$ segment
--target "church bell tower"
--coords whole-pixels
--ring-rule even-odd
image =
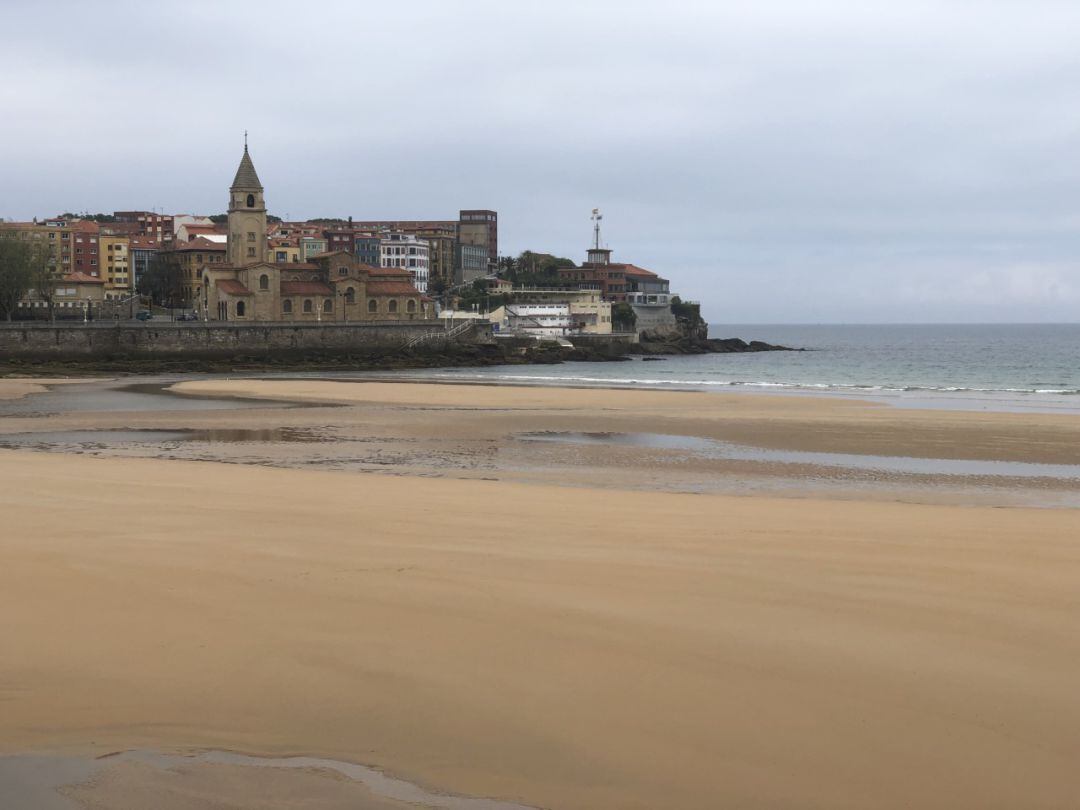
[[[230,190],[230,201],[228,211],[227,261],[231,266],[238,267],[267,261],[267,219],[262,186],[250,157],[245,133],[244,152]]]

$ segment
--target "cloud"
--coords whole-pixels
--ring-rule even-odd
[[[1080,161],[1075,160],[1080,111],[1073,102],[1080,64],[1074,41],[1080,6],[1063,1],[845,0],[734,2],[414,2],[407,6],[338,2],[250,5],[199,1],[176,5],[125,2],[36,4],[8,0],[0,43],[0,104],[9,122],[0,157],[0,216],[27,217],[71,209],[106,210],[140,207],[209,212],[222,210],[244,128],[252,131],[252,148],[273,211],[294,216],[449,217],[462,207],[496,207],[505,250],[541,249],[583,259],[592,206],[605,208],[608,239],[618,256],[668,275],[714,317],[742,321],[1074,320]]]

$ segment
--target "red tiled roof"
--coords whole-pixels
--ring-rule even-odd
[[[66,282],[72,282],[82,284],[90,283],[95,284],[102,284],[106,283],[102,279],[88,275],[84,273],[76,271],[67,275],[63,276],[62,280]]]
[[[282,295],[312,295],[333,296],[333,292],[330,287],[323,283],[318,281],[283,281],[280,285],[280,291]]]
[[[216,281],[216,285],[221,291],[231,295],[249,296],[254,294],[241,283],[237,280],[229,279],[220,279]]]
[[[100,230],[100,225],[96,221],[88,220],[68,220],[68,226],[71,230],[86,233],[98,233]]]
[[[371,280],[366,287],[368,296],[397,295],[419,295],[418,291],[410,282],[385,280]]]
[[[214,225],[207,225],[185,224],[181,226],[184,227],[189,234],[196,233],[226,234],[227,230],[224,226]]]
[[[407,269],[394,267],[380,268],[364,266],[368,273],[373,279],[402,280],[407,280],[411,282],[412,275]]]
[[[611,265],[611,266],[624,269],[625,274],[628,275],[653,278],[659,278],[657,274],[653,272],[631,264],[620,264],[618,265]]]
[[[190,251],[194,250],[203,251],[218,251],[225,252],[227,248],[225,244],[211,241],[202,237],[197,237],[189,242],[179,244],[173,249],[176,251]]]

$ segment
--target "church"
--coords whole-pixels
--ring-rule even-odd
[[[230,190],[225,261],[201,264],[195,271],[193,292],[199,315],[209,320],[247,322],[255,321],[338,322],[423,320],[435,318],[434,303],[415,288],[410,272],[402,268],[380,268],[363,264],[351,252],[339,251],[312,256],[307,263],[283,263],[268,261],[267,216],[263,189],[245,143],[244,152]]]

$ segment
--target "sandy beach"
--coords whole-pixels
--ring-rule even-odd
[[[511,438],[525,431],[681,435],[776,449],[1080,465],[1080,421],[1066,416],[903,411],[846,400],[627,391],[265,380],[213,380],[180,383],[183,394],[305,401],[317,408],[10,413],[0,421],[0,434],[99,429],[322,429],[362,447],[404,448],[415,455],[376,474],[285,463],[293,444],[260,449],[281,464],[228,463],[180,450],[171,459],[123,448],[94,455],[0,449],[0,498],[7,516],[0,551],[0,754],[69,757],[85,763],[118,751],[236,751],[268,757],[304,756],[369,766],[431,791],[546,808],[1072,807],[1080,784],[1074,764],[1080,751],[1080,512],[1072,509],[993,508],[994,492],[970,498],[964,488],[864,489],[839,481],[827,497],[815,495],[809,472],[794,497],[680,492],[684,479],[739,477],[738,468],[634,446],[529,445]],[[263,806],[410,807],[319,767],[291,771],[200,761],[181,766],[107,760],[56,789],[73,807],[159,807]],[[258,783],[297,800],[270,806]],[[250,452],[227,444],[221,456]]]

